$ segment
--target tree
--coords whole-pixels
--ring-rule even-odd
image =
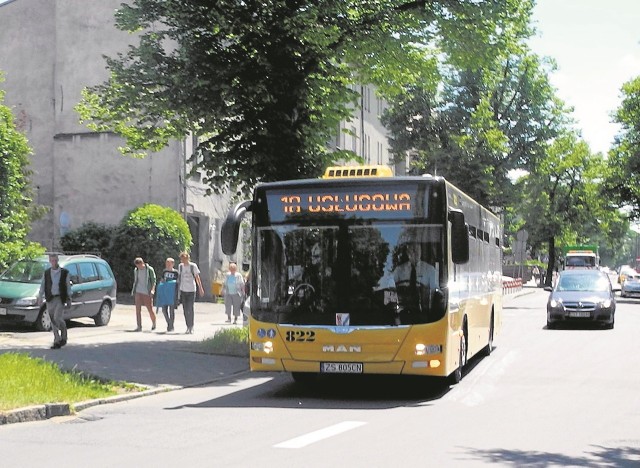
[[[178,212],[172,209],[153,204],[145,204],[129,212],[115,229],[109,246],[107,259],[113,268],[118,284],[119,290],[128,291],[133,282],[134,258],[141,257],[156,270],[162,271],[167,257],[177,258],[181,251],[188,251],[192,242],[192,238],[187,223]]]
[[[550,144],[544,156],[531,172],[518,181],[518,191],[522,195],[518,210],[524,220],[524,227],[529,233],[531,243],[546,243],[549,257],[546,279],[546,285],[551,286],[552,274],[557,262],[556,248],[561,244],[570,244],[586,240],[584,226],[596,223],[599,216],[606,212],[598,195],[599,184],[605,162],[599,154],[593,155],[585,141],[579,140],[575,133],[566,132]]]
[[[616,136],[613,148],[609,153],[609,172],[603,190],[604,196],[613,199],[619,207],[629,210],[629,216],[634,219],[640,218],[640,77],[636,77],[623,85],[622,90],[622,101],[620,106],[614,114],[614,121],[619,124],[621,128],[620,133]]]
[[[514,198],[509,174],[515,169],[528,170],[534,168],[538,159],[542,158],[548,141],[557,135],[567,119],[563,116],[567,111],[557,99],[547,76],[549,69],[537,56],[527,53],[524,45],[511,45],[520,55],[505,50],[502,60],[483,70],[457,69],[449,68],[443,78],[445,84],[442,91],[435,92],[418,85],[409,89],[403,98],[395,102],[384,119],[392,134],[392,148],[396,154],[401,155],[411,150],[418,154],[413,163],[413,171],[443,175],[455,184],[463,186],[466,192],[482,204],[503,208]]]
[[[140,43],[106,62],[112,74],[108,82],[85,91],[82,103],[76,108],[93,129],[114,130],[126,139],[125,153],[135,154],[164,147],[171,138],[181,139],[191,131],[200,141],[192,162],[206,174],[206,181],[214,191],[221,192],[238,185],[247,189],[257,182],[315,176],[331,161],[354,156],[344,149],[331,153],[325,144],[333,137],[339,122],[350,117],[355,100],[354,83],[376,83],[384,93],[397,92],[408,81],[435,81],[434,59],[440,52],[438,44],[445,46],[452,59],[480,68],[511,30],[501,26],[532,1],[504,0],[498,2],[487,0],[375,0],[328,0],[321,2],[302,0],[192,2],[185,0],[134,0],[117,11],[116,26],[139,35]]]
[[[16,129],[13,116],[9,108],[3,105],[4,99],[4,92],[0,89],[0,269],[6,268],[10,262],[25,257],[31,257],[44,252],[44,248],[38,244],[27,241],[26,237],[30,229],[30,224],[37,211],[34,207],[32,202],[28,167],[30,150],[26,137]],[[4,81],[0,73],[0,82]]]

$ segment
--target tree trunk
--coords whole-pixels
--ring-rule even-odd
[[[551,236],[548,240],[548,246],[549,258],[545,280],[544,286],[551,287],[553,284],[553,275],[556,262],[555,243],[555,237]]]

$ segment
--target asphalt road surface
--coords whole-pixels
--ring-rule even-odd
[[[89,408],[74,416],[38,422],[0,426],[0,465],[8,467],[218,466],[391,467],[405,466],[454,467],[493,466],[522,467],[584,466],[597,467],[640,466],[640,374],[637,370],[640,347],[640,300],[619,299],[614,330],[585,327],[545,328],[546,292],[534,288],[530,294],[506,300],[502,333],[496,339],[496,348],[490,357],[472,360],[461,383],[450,388],[439,381],[390,377],[330,378],[311,389],[295,385],[287,374],[238,374],[207,384],[120,403]]]

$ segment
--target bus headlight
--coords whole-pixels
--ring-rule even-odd
[[[427,354],[426,353],[426,345],[425,345],[421,343],[415,345],[415,354],[419,356]]]
[[[265,342],[251,342],[250,346],[252,351],[260,351],[264,352],[268,354],[272,352],[273,352],[273,342],[269,341]]]

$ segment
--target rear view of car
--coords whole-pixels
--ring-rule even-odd
[[[551,292],[547,305],[547,328],[553,328],[558,324],[562,322],[583,323],[597,323],[602,324],[607,328],[614,328],[616,302],[609,278],[605,273],[595,270],[566,270],[561,272],[555,287]]]

